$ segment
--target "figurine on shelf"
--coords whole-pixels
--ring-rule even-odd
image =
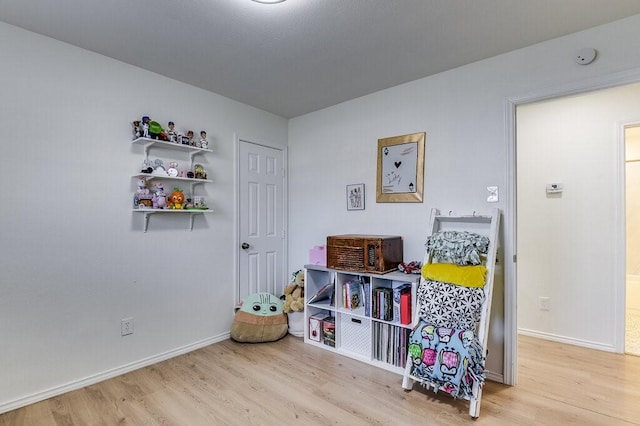
[[[141,173],[151,174],[153,171],[153,167],[151,166],[151,162],[147,159],[145,159],[142,164],[141,171]]]
[[[204,197],[200,196],[195,196],[194,199],[193,207],[199,209],[207,209],[207,206]]]
[[[140,195],[145,195],[149,194],[148,183],[146,178],[144,177],[139,177],[138,180],[138,187],[136,193]]]
[[[206,131],[202,130],[200,133],[201,138],[199,142],[201,142],[200,143],[199,147],[205,149],[209,148],[208,147],[208,142],[206,138],[207,136]]]
[[[178,143],[182,144],[183,145],[189,145],[189,137],[181,133],[179,133],[178,136]]]
[[[194,167],[194,177],[197,179],[207,179],[207,175],[202,165],[200,164],[196,164]]]
[[[148,188],[148,183],[146,178],[140,177],[138,180],[138,187],[135,194],[133,202],[134,208],[143,208],[152,206],[152,197]]]
[[[193,138],[194,138],[194,133],[192,130],[188,130],[187,134],[188,140],[188,145],[193,146],[195,146],[195,142]]]
[[[178,177],[179,172],[178,171],[178,163],[176,162],[170,162],[167,171],[169,177]]]
[[[133,128],[134,140],[141,137],[141,125],[140,127],[141,122],[139,121],[134,121],[132,122]]]
[[[152,171],[152,175],[159,176],[168,176],[168,174],[161,159],[157,159],[154,161],[155,167],[155,168],[153,172]]]
[[[163,209],[167,206],[166,195],[164,191],[164,185],[160,182],[154,183],[153,188],[153,199],[152,197],[153,208]]]
[[[173,142],[175,143],[178,141],[177,136],[177,134],[175,130],[175,125],[173,121],[168,121],[168,126],[167,135],[169,139],[169,142]]]
[[[150,121],[149,126],[149,134],[152,139],[167,141],[168,141],[168,137],[165,133],[163,128],[162,127],[159,122],[154,121]]]
[[[183,192],[178,188],[176,187],[172,193],[170,195],[168,201],[168,208],[171,209],[177,209],[182,210],[183,208],[183,204],[185,200],[185,196]]]
[[[151,121],[149,116],[143,116],[142,119],[142,137],[149,138],[149,125],[150,121]]]

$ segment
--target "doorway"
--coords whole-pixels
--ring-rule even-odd
[[[517,172],[515,197],[517,206],[516,230],[517,273],[517,333],[612,352],[624,352],[625,292],[625,194],[625,147],[619,135],[622,121],[639,115],[640,84],[634,84],[540,100],[516,105],[515,130],[515,160]]]
[[[237,158],[238,188],[237,193],[237,242],[236,255],[238,267],[238,284],[236,294],[236,304],[252,293],[265,292],[278,296],[282,293],[286,277],[285,271],[287,259],[286,240],[286,148],[270,146],[238,139]]]
[[[625,211],[626,219],[626,295],[625,318],[625,353],[640,356],[640,122],[632,125],[625,126],[624,131],[625,153],[625,189],[626,207]]]

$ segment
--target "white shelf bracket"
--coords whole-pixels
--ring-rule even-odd
[[[189,169],[193,171],[194,157],[197,153],[198,155],[198,151],[190,151],[189,153],[190,165]]]
[[[149,220],[150,216],[153,213],[147,212],[145,212],[144,217],[144,227],[143,232],[146,233],[148,229]]]
[[[190,220],[189,229],[191,231],[193,230],[194,216],[194,214],[193,213],[189,213]]]
[[[149,152],[151,148],[154,144],[154,142],[151,142],[144,145],[145,159],[147,162],[149,159]]]

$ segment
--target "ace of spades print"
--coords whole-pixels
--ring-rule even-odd
[[[416,192],[417,158],[418,142],[409,142],[396,145],[384,146],[382,153],[382,193],[411,193]]]

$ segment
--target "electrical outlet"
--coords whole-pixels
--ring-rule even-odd
[[[539,297],[539,309],[543,311],[550,311],[550,298],[548,297]]]
[[[128,335],[133,334],[134,330],[134,319],[131,317],[127,318],[123,318],[121,321],[121,335],[124,336]]]

